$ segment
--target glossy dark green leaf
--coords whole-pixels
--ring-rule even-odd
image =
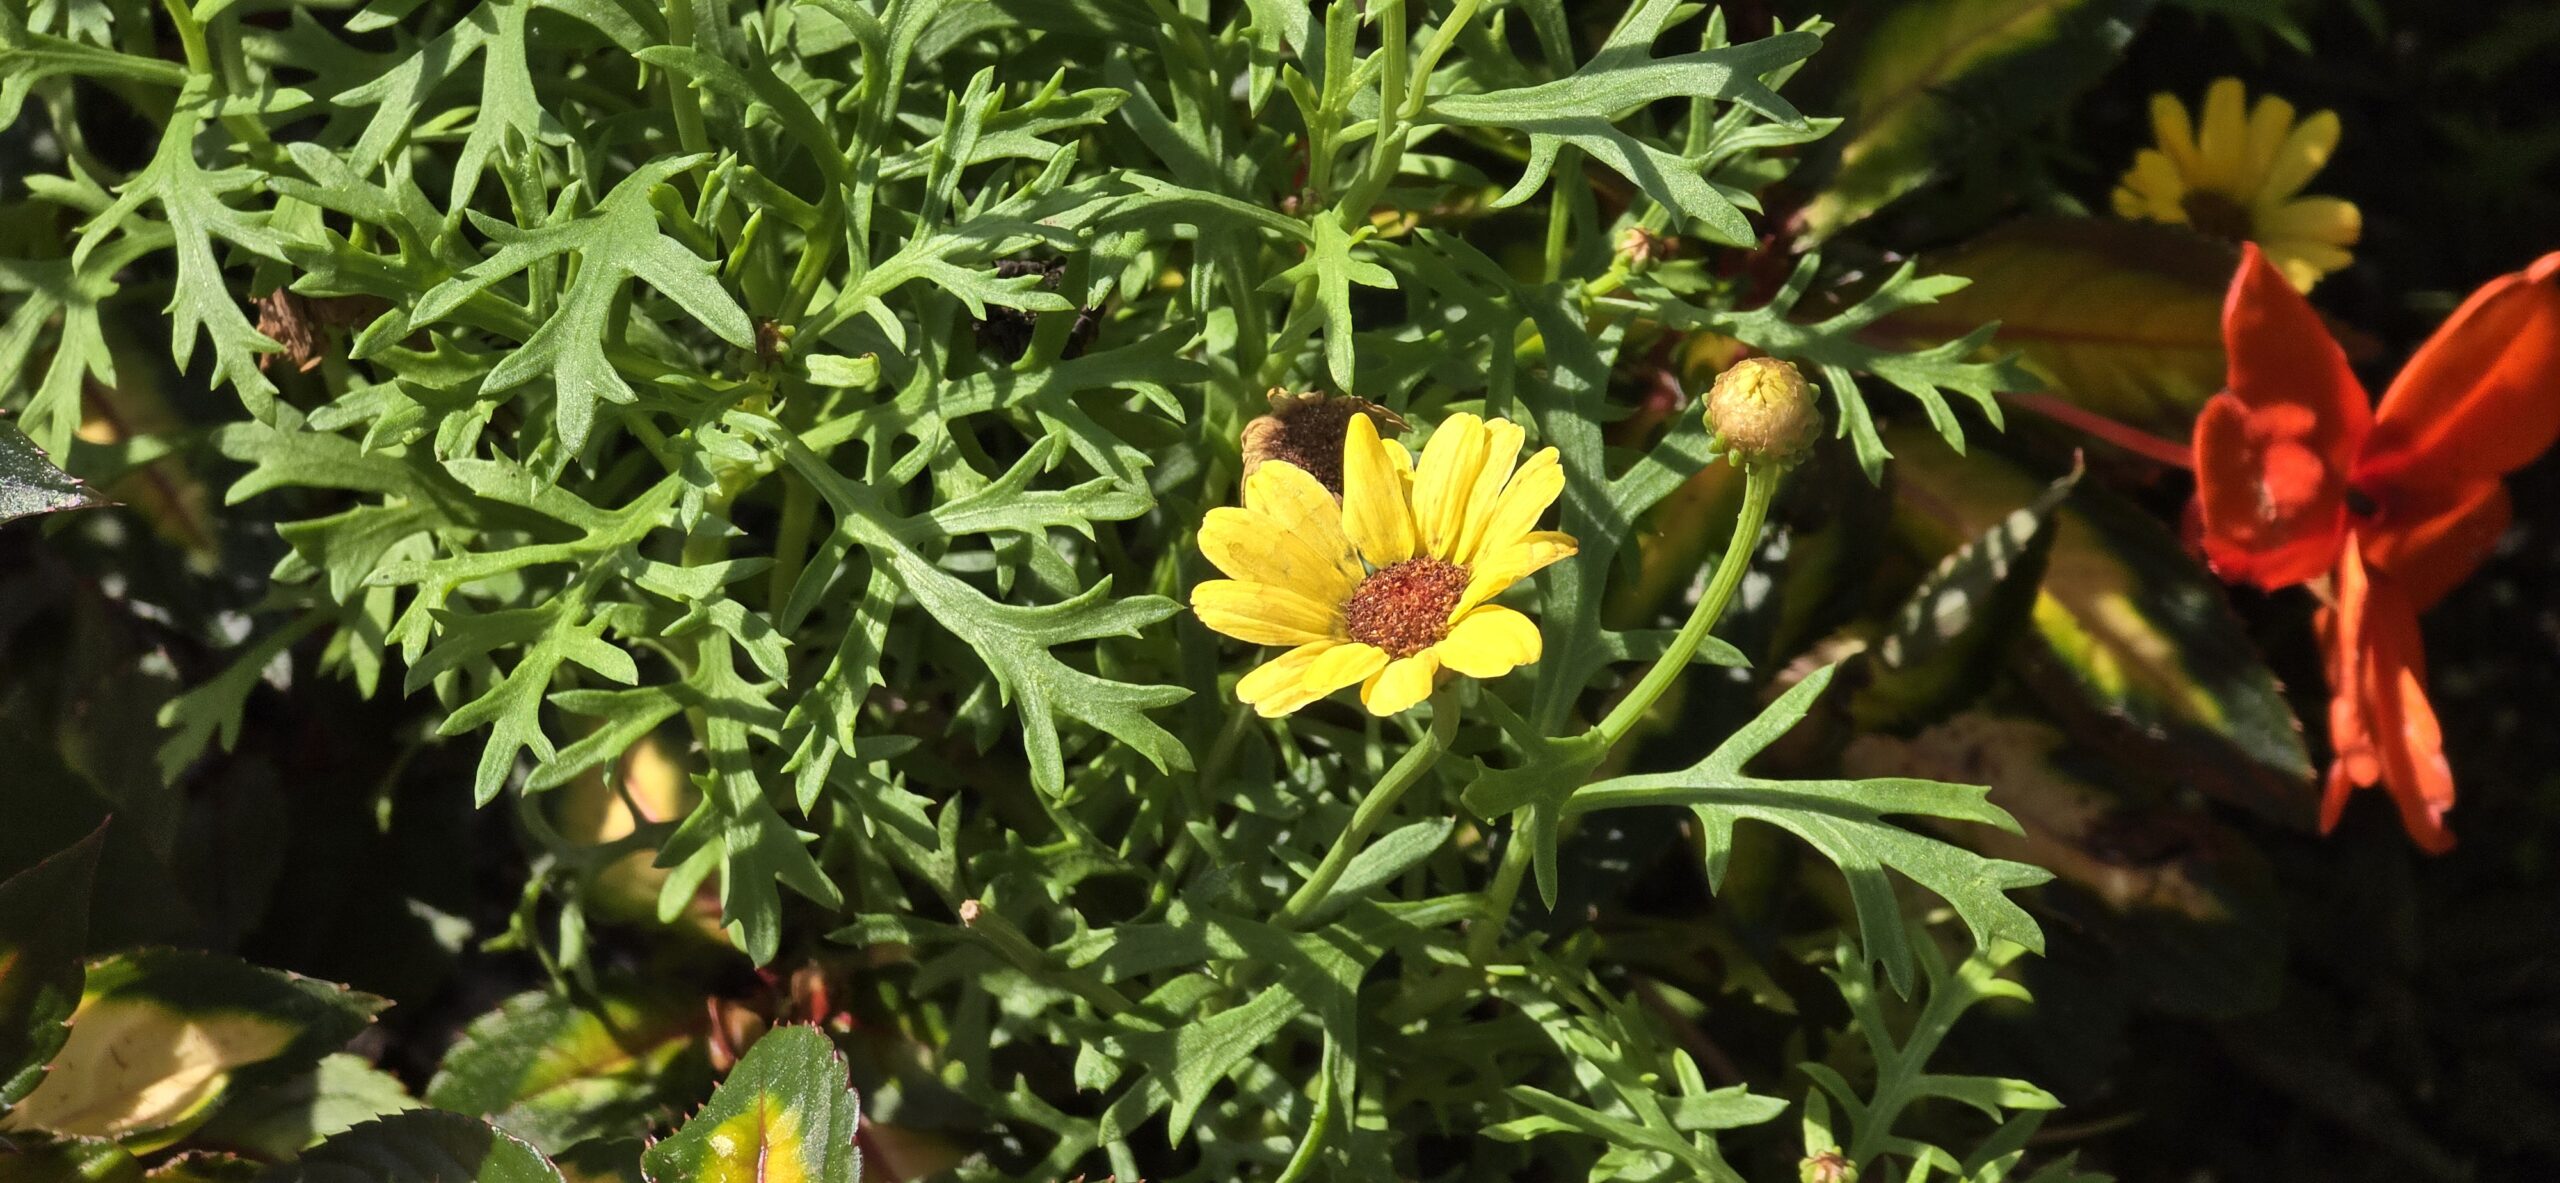
[[[99,500],[85,485],[63,473],[12,422],[0,418],[0,525],[21,518],[99,504]]]
[[[35,1088],[69,1033],[65,1024],[81,996],[84,973],[81,959],[87,939],[92,880],[106,835],[103,826],[78,842],[0,883],[0,1113],[4,1113]]]
[[[565,1183],[559,1170],[532,1146],[476,1118],[434,1110],[417,1110],[358,1125],[327,1140],[292,1162],[273,1168],[259,1183]]]
[[[448,1050],[423,1099],[438,1108],[482,1116],[551,1153],[558,1153],[591,1138],[620,1136],[647,1129],[700,1096],[710,1074],[700,1045],[705,1034],[700,1006],[623,992],[585,1005],[546,991],[519,995],[473,1021]]]

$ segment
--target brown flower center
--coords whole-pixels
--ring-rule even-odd
[[[2253,237],[2251,220],[2247,209],[2223,194],[2202,190],[2191,190],[2182,199],[2181,206],[2189,224],[2200,233],[2228,241],[2243,241]]]
[[[1351,639],[1376,646],[1398,659],[1412,656],[1447,636],[1451,615],[1466,588],[1470,575],[1464,566],[1426,557],[1410,559],[1378,570],[1363,580],[1343,607]]]

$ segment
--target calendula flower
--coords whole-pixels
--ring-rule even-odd
[[[1510,421],[1454,415],[1431,437],[1417,465],[1401,445],[1382,439],[1371,415],[1350,414],[1344,426],[1341,502],[1312,475],[1287,460],[1265,460],[1244,483],[1244,507],[1212,509],[1199,533],[1203,554],[1228,577],[1197,585],[1191,606],[1209,628],[1250,643],[1291,647],[1239,680],[1237,696],[1264,717],[1284,716],[1355,683],[1367,710],[1382,717],[1409,709],[1429,696],[1444,671],[1477,678],[1498,677],[1541,656],[1541,633],[1525,615],[1490,601],[1521,579],[1577,550],[1572,537],[1535,526],[1563,489],[1564,476],[1553,447],[1518,461],[1525,433]]]
[[[2317,620],[2331,685],[2332,762],[2322,806],[2323,829],[2334,826],[2351,791],[2379,783],[2391,794],[2414,841],[2432,853],[2452,847],[2444,820],[2455,789],[2425,685],[2418,615],[2470,575],[2493,549],[2511,514],[2501,477],[2547,450],[2560,435],[2560,252],[2482,286],[2412,357],[2374,409],[2336,341],[2308,303],[2253,246],[2246,249],[2223,311],[2229,388],[2205,404],[2193,436],[2198,488],[2193,514],[2207,560],[2221,577],[2272,589],[2328,578],[2327,601]]]
[[[2248,110],[2241,81],[2225,77],[2209,87],[2200,122],[2191,123],[2186,107],[2168,93],[2153,96],[2152,113],[2158,148],[2142,150],[2112,195],[2118,216],[2189,225],[2210,237],[2258,243],[2297,291],[2308,292],[2325,274],[2347,266],[2362,229],[2358,207],[2339,198],[2297,195],[2334,152],[2341,128],[2337,115],[2326,110],[2298,120],[2290,102],[2266,95]]]

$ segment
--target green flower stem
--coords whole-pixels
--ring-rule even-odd
[[[1393,808],[1398,800],[1444,753],[1460,713],[1445,693],[1432,697],[1433,716],[1431,726],[1421,741],[1410,747],[1371,789],[1314,873],[1285,904],[1276,922],[1283,927],[1293,927],[1327,896],[1377,825]]]
[[[1486,906],[1469,931],[1468,952],[1470,964],[1480,966],[1488,963],[1507,921],[1531,862],[1533,845],[1515,824],[1494,880],[1486,892]]]
[[[688,80],[670,69],[660,73],[668,91],[668,103],[677,127],[679,143],[688,154],[708,151],[709,142],[700,104],[700,96]],[[696,19],[692,0],[668,0],[665,6],[668,43],[679,47],[694,48],[696,40]]]
[[[1744,501],[1730,542],[1710,582],[1683,628],[1638,684],[1598,724],[1594,731],[1611,747],[1618,743],[1686,670],[1699,647],[1719,621],[1747,569],[1782,472],[1771,466],[1754,466],[1747,470]]]

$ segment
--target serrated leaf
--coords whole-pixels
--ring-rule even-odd
[[[368,1025],[386,1000],[214,954],[154,949],[110,957],[90,966],[69,1037],[42,1083],[0,1121],[0,1128],[133,1140],[148,1147],[151,1136],[200,1114],[220,1097],[234,1073],[254,1066],[271,1075],[311,1065]]]
[[[194,1133],[195,1142],[250,1152],[270,1161],[289,1159],[326,1139],[362,1123],[419,1107],[399,1080],[358,1056],[341,1053],[324,1057],[307,1073],[229,1097],[209,1122]]]
[[[171,356],[181,370],[190,363],[200,330],[214,344],[217,379],[231,383],[254,410],[265,405],[275,389],[258,368],[257,356],[282,348],[256,330],[244,313],[241,295],[226,281],[213,245],[216,238],[276,262],[284,262],[283,239],[265,224],[264,216],[235,209],[224,199],[258,185],[261,174],[244,166],[205,171],[196,160],[196,138],[213,115],[209,75],[190,76],[148,165],[119,187],[117,200],[86,223],[70,257],[77,269],[116,232],[136,233],[142,207],[154,203],[161,209],[176,252],[176,280],[171,299]]]
[[[649,1183],[720,1183],[740,1179],[791,1179],[814,1183],[858,1183],[861,1160],[854,1143],[859,1113],[844,1061],[824,1033],[813,1027],[792,1025],[770,1030],[749,1049],[702,1110],[645,1153],[641,1162]]]
[[[1904,740],[1888,735],[1859,735],[1842,755],[1843,772],[1858,776],[1974,776],[1992,785],[1992,800],[2021,822],[2019,835],[1960,825],[1947,827],[1948,834],[1987,855],[2034,863],[2093,898],[2098,906],[2070,906],[2070,922],[2114,954],[2112,972],[2147,1004],[2168,1013],[2218,1019],[2257,1013],[2274,1004],[2283,979],[2288,944],[2271,869],[2242,837],[2213,819],[2208,805],[2177,793],[2182,783],[2146,784],[2145,771],[2089,758],[2064,733],[2039,720],[1974,711],[1956,716]]]
[[[698,323],[740,350],[753,348],[754,328],[744,310],[715,276],[715,265],[664,232],[649,190],[704,162],[704,156],[652,160],[618,183],[593,210],[523,229],[483,218],[478,225],[498,243],[496,253],[421,296],[409,319],[413,327],[441,320],[497,282],[544,260],[574,255],[579,267],[550,316],[486,375],[479,389],[484,396],[502,393],[544,375],[553,385],[554,417],[565,452],[582,450],[594,421],[598,400],[631,404],[639,396],[608,355],[614,307],[635,278],[664,294]]]
[[[2033,388],[2034,378],[2009,359],[1978,360],[1998,326],[1987,324],[1934,348],[1906,352],[1867,343],[1865,336],[1880,320],[1906,309],[1928,305],[1966,286],[1965,279],[1946,275],[1920,276],[1915,263],[1905,263],[1853,306],[1815,323],[1799,323],[1790,318],[1820,273],[1820,256],[1808,254],[1768,303],[1747,311],[1697,308],[1648,285],[1634,285],[1644,313],[1676,327],[1725,333],[1770,355],[1805,365],[1829,397],[1826,412],[1837,419],[1833,434],[1850,438],[1870,480],[1880,480],[1884,463],[1890,456],[1855,376],[1861,372],[1881,379],[1917,400],[1937,435],[1956,451],[1964,451],[1964,433],[1945,396],[1949,390],[1965,395],[1996,428],[2003,420],[1997,392]]]
[[[1741,103],[1775,120],[1797,124],[1803,117],[1760,79],[1806,58],[1820,46],[1820,36],[1808,31],[1788,32],[1740,45],[1649,61],[1648,48],[1675,9],[1667,0],[1648,0],[1632,11],[1612,41],[1568,78],[1487,93],[1438,95],[1425,106],[1423,118],[1444,123],[1522,131],[1530,138],[1530,157],[1524,174],[1495,204],[1502,207],[1526,200],[1543,185],[1563,148],[1571,145],[1613,169],[1656,202],[1700,223],[1709,237],[1732,246],[1752,243],[1753,233],[1735,198],[1705,177],[1708,161],[1664,150],[1613,125],[1625,112],[1666,97],[1703,97]]]
[[[545,991],[519,995],[473,1021],[449,1048],[424,1096],[434,1107],[485,1117],[548,1153],[558,1154],[590,1138],[623,1136],[647,1128],[672,1107],[691,1101],[708,1082],[708,1066],[701,1053],[702,1008],[670,998],[618,991],[586,1004]]]
[[[1348,233],[1335,218],[1317,219],[1305,258],[1272,279],[1274,289],[1295,282],[1312,295],[1321,310],[1325,325],[1325,351],[1328,370],[1338,389],[1354,391],[1353,330],[1349,290],[1352,285],[1393,289],[1393,275],[1375,262],[1355,256],[1353,252],[1375,232],[1367,225]]]
[[[0,418],[0,525],[20,518],[85,507],[101,503],[85,485],[59,470],[12,422]]]
[[[2005,893],[2047,881],[2050,873],[2027,864],[1991,859],[1886,820],[1898,813],[1974,822],[2017,833],[2017,821],[1987,801],[1987,789],[1913,779],[1781,781],[1748,776],[1742,766],[1799,722],[1831,680],[1837,666],[1826,666],[1792,687],[1757,718],[1734,732],[1709,755],[1682,771],[1611,778],[1582,787],[1565,803],[1567,817],[1601,808],[1666,804],[1687,805],[1702,827],[1710,884],[1721,885],[1737,821],[1756,820],[1791,831],[1835,864],[1848,882],[1868,956],[1881,962],[1899,990],[1908,991],[1912,978],[1912,957],[1888,868],[1898,871],[1947,900],[1981,945],[2004,940],[2032,950],[2043,947],[2037,923]]]
[[[70,1033],[65,1025],[80,1000],[85,972],[80,959],[87,937],[92,881],[106,832],[103,825],[83,839],[0,882],[0,1117],[35,1088]]]
[[[1180,610],[1176,603],[1156,595],[1111,600],[1108,579],[1064,601],[1037,606],[998,603],[901,542],[900,527],[884,515],[867,492],[844,477],[797,440],[767,421],[752,427],[782,446],[786,460],[833,508],[846,541],[870,551],[892,578],[950,633],[965,640],[987,665],[1020,720],[1034,784],[1052,796],[1065,791],[1064,753],[1056,722],[1062,717],[1084,722],[1122,741],[1163,769],[1189,767],[1189,752],[1174,736],[1144,714],[1186,699],[1190,691],[1176,686],[1143,686],[1114,680],[1066,665],[1051,650],[1058,645],[1117,636],[1131,636]]]
[[[530,1145],[475,1118],[433,1110],[417,1110],[358,1125],[327,1140],[292,1162],[272,1168],[259,1183],[565,1183],[559,1170]]]

